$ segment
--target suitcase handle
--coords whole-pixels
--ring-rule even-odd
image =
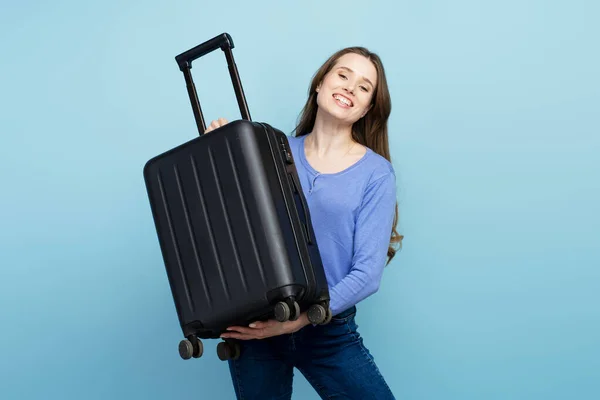
[[[229,34],[224,33],[200,44],[193,48],[182,53],[175,57],[178,64],[181,70],[189,66],[191,69],[191,62],[205,55],[206,55],[219,48],[234,48],[233,40]]]
[[[249,112],[247,103],[239,75],[234,59],[232,51],[234,44],[231,36],[227,33],[223,33],[190,49],[180,54],[175,57],[177,63],[184,76],[188,93],[199,133],[199,135],[203,135],[206,129],[206,125],[197,94],[196,88],[191,74],[192,62],[197,59],[219,48],[224,51],[227,62],[232,82],[241,114],[243,119],[250,121],[251,117]]]

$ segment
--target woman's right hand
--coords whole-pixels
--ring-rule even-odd
[[[220,118],[217,120],[213,120],[209,126],[207,128],[204,133],[207,133],[220,127],[228,123],[228,121],[224,118]]]

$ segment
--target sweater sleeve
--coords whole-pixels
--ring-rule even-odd
[[[396,203],[396,189],[395,176],[393,172],[389,173],[368,185],[360,208],[357,217],[354,234],[354,244],[351,270],[342,280],[330,289],[330,306],[333,316],[351,307],[376,292],[379,288],[381,279],[387,258],[387,250],[389,245]]]

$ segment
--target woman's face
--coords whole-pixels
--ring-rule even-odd
[[[317,103],[320,109],[332,116],[351,125],[365,115],[371,107],[371,102],[377,81],[377,70],[369,59],[361,55],[353,53],[347,53],[338,59],[334,66],[324,78],[317,88]]]

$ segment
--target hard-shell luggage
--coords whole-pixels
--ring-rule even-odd
[[[234,46],[230,34],[224,33],[177,56],[176,60],[186,80],[187,88],[200,136],[148,160],[143,172],[154,221],[168,278],[184,339],[178,344],[181,358],[201,357],[203,350],[201,339],[217,338],[231,325],[246,325],[253,321],[275,317],[278,321],[294,320],[306,309],[312,324],[328,323],[331,318],[328,287],[306,202],[301,187],[286,135],[268,124],[251,121],[246,101],[232,52]],[[205,123],[191,73],[191,61],[220,48],[224,50],[242,117],[204,135]],[[237,341],[225,340],[216,347],[221,360],[238,357],[242,348]]]

